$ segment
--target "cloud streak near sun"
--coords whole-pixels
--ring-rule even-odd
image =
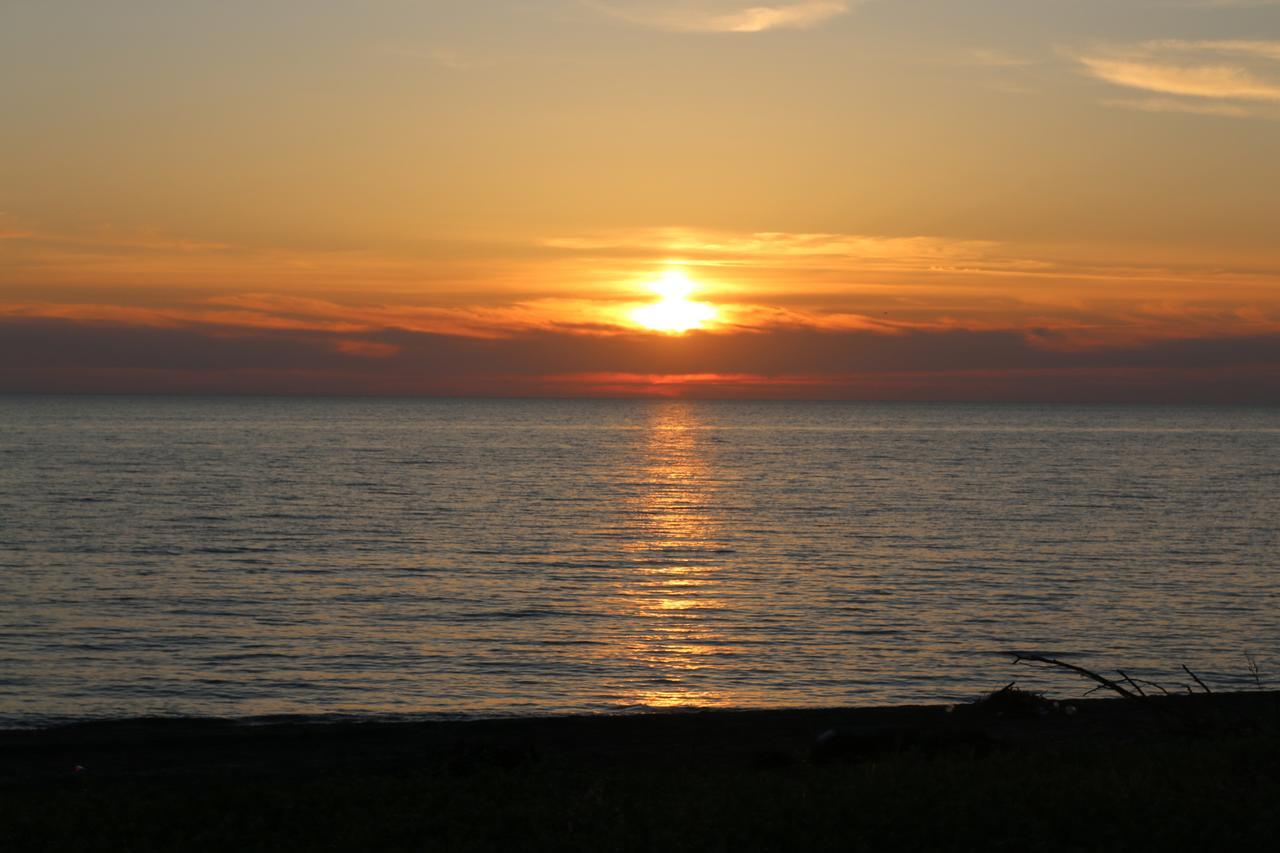
[[[706,33],[755,33],[779,29],[801,29],[813,27],[849,12],[854,3],[843,0],[806,0],[768,5],[745,5],[740,2],[704,2],[698,3],[640,2],[585,0],[591,7],[636,24],[675,32]]]

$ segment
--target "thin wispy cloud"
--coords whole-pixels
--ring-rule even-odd
[[[966,259],[971,260],[987,257],[997,244],[988,241],[956,240],[927,236],[901,237],[847,234],[762,232],[745,233],[686,228],[658,228],[625,230],[552,238],[544,241],[546,246],[562,249],[609,252],[644,251],[659,255],[698,258],[714,261],[724,261],[736,258],[753,259],[857,258],[862,260],[913,259],[929,261]]]
[[[1019,68],[1034,65],[1035,61],[1024,57],[996,50],[980,48],[976,48],[968,51],[960,57],[956,64],[982,68]]]
[[[479,56],[474,53],[451,47],[419,47],[397,44],[379,45],[381,52],[391,55],[429,64],[438,68],[450,71],[470,71],[493,64],[493,59]]]
[[[1153,40],[1142,43],[1139,47],[1146,51],[1175,51],[1249,55],[1280,61],[1280,41],[1252,40],[1204,40],[1198,41],[1170,39],[1166,40]]]
[[[1103,101],[1104,106],[1158,113],[1181,113],[1242,118],[1252,117],[1258,114],[1254,108],[1234,104],[1179,100],[1174,98],[1146,98],[1144,99],[1115,99]]]
[[[628,2],[624,0],[582,0],[589,6],[618,18],[640,25],[677,32],[704,33],[756,33],[779,29],[803,29],[813,27],[848,13],[857,0],[804,0],[763,5],[747,5],[740,2]]]
[[[1199,8],[1253,8],[1273,6],[1280,6],[1280,0],[1191,0],[1184,5]]]
[[[1161,97],[1127,101],[1105,100],[1107,106],[1121,106],[1148,111],[1191,113],[1235,117],[1277,117],[1276,104],[1280,104],[1280,41],[1252,40],[1153,40],[1126,46],[1113,47],[1077,56],[1077,60],[1088,75],[1116,86],[1147,92]]]
[[[1240,68],[1225,65],[1184,67],[1174,65],[1104,59],[1086,58],[1081,61],[1094,76],[1117,85],[1160,93],[1193,97],[1244,100],[1280,101],[1280,82],[1272,83]]]

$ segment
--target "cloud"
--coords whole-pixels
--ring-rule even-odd
[[[0,211],[0,240],[27,240],[36,236],[34,231],[19,224],[14,217],[4,211]]]
[[[1101,102],[1106,106],[1158,113],[1182,113],[1243,118],[1258,116],[1256,109],[1236,104],[1224,103],[1209,103],[1181,100],[1170,98],[1148,98],[1146,99],[1114,99]]]
[[[470,71],[486,67],[493,64],[493,58],[482,57],[472,51],[446,46],[438,46],[426,48],[401,44],[381,44],[376,49],[387,55],[423,62],[448,71]]]
[[[1238,402],[1280,402],[1280,334],[1133,343],[1083,349],[1047,346],[1040,338],[1013,330],[934,329],[887,335],[864,330],[778,329],[767,333],[699,334],[657,342],[648,335],[586,336],[541,329],[498,340],[390,330],[359,336],[315,331],[259,329],[231,335],[226,329],[155,328],[48,318],[0,318],[0,392],[371,394],[446,394],[724,397],[728,396],[835,399]]]
[[[399,346],[382,342],[352,339],[340,339],[333,343],[334,349],[340,353],[366,358],[391,358],[401,350]]]
[[[1224,54],[1237,54],[1258,57],[1280,61],[1280,41],[1250,40],[1186,40],[1168,39],[1146,41],[1141,44],[1142,49],[1148,51],[1165,51],[1206,52]]]
[[[656,228],[611,231],[551,238],[543,242],[548,248],[606,253],[633,252],[727,264],[740,260],[755,264],[785,261],[791,263],[814,260],[826,263],[839,259],[854,259],[864,262],[882,261],[907,262],[917,265],[974,261],[991,257],[1000,244],[991,241],[959,240],[930,236],[890,236],[861,234],[772,232],[737,232],[687,228]]]
[[[739,2],[652,2],[648,0],[584,0],[589,6],[632,23],[677,32],[729,33],[754,33],[778,29],[800,29],[812,27],[847,13],[856,0],[806,0],[768,5],[747,6]]]
[[[1185,5],[1198,8],[1256,8],[1280,5],[1280,0],[1188,0]]]
[[[1026,67],[1036,64],[1034,60],[1020,56],[996,50],[981,48],[974,48],[967,51],[957,60],[955,64],[975,67],[1000,69],[1001,68],[1017,68]]]
[[[10,264],[0,271],[0,317],[106,323],[200,333],[217,328],[228,334],[328,335],[363,343],[328,346],[349,357],[389,359],[379,335],[410,332],[499,341],[543,331],[586,337],[623,337],[636,333],[631,313],[654,299],[650,284],[674,263],[683,266],[697,287],[697,299],[715,304],[719,316],[708,328],[717,335],[770,334],[784,330],[855,331],[888,337],[922,331],[1015,329],[1034,334],[1046,347],[1091,347],[1199,336],[1234,336],[1280,331],[1275,257],[1170,249],[1155,263],[1135,263],[1125,256],[1086,254],[1071,247],[1022,247],[990,241],[937,236],[722,230],[690,227],[610,229],[482,244],[440,244],[391,252],[248,248],[142,230],[98,229],[90,233],[56,234],[8,220],[2,224],[16,236],[2,242]],[[1237,108],[1236,102],[1154,97],[1128,107],[1156,111]]]
[[[1183,66],[1085,57],[1081,60],[1092,75],[1113,84],[1165,94],[1207,98],[1272,101],[1280,101],[1280,82],[1267,81],[1239,67],[1224,65]]]
[[[1248,40],[1153,40],[1103,50],[1076,57],[1085,72],[1091,76],[1116,86],[1153,93],[1164,97],[1157,99],[1105,102],[1111,106],[1121,106],[1148,111],[1193,113],[1237,117],[1280,117],[1280,41]],[[1204,109],[1205,102],[1223,106]]]

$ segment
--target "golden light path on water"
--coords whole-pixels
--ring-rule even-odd
[[[677,402],[654,408],[639,443],[644,466],[638,473],[642,487],[632,504],[642,535],[627,546],[635,558],[636,571],[628,575],[620,592],[620,604],[638,628],[620,652],[652,671],[651,686],[639,690],[627,704],[655,707],[708,706],[726,704],[730,699],[722,693],[689,685],[689,678],[709,666],[715,655],[725,652],[724,639],[707,617],[708,612],[724,606],[719,578],[725,548],[717,539],[718,528],[710,510],[714,477],[702,441],[699,421],[693,408]]]

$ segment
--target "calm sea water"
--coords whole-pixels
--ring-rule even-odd
[[[804,706],[946,700],[973,696],[1011,681],[1076,696],[1088,686],[1068,675],[1011,666],[1000,650],[1029,649],[1177,683],[1184,661],[1212,683],[1241,686],[1251,651],[1266,678],[1280,676],[1280,410],[688,402],[0,397],[0,725],[30,725],[59,719],[148,714],[378,714],[481,715],[611,711],[670,706]]]

